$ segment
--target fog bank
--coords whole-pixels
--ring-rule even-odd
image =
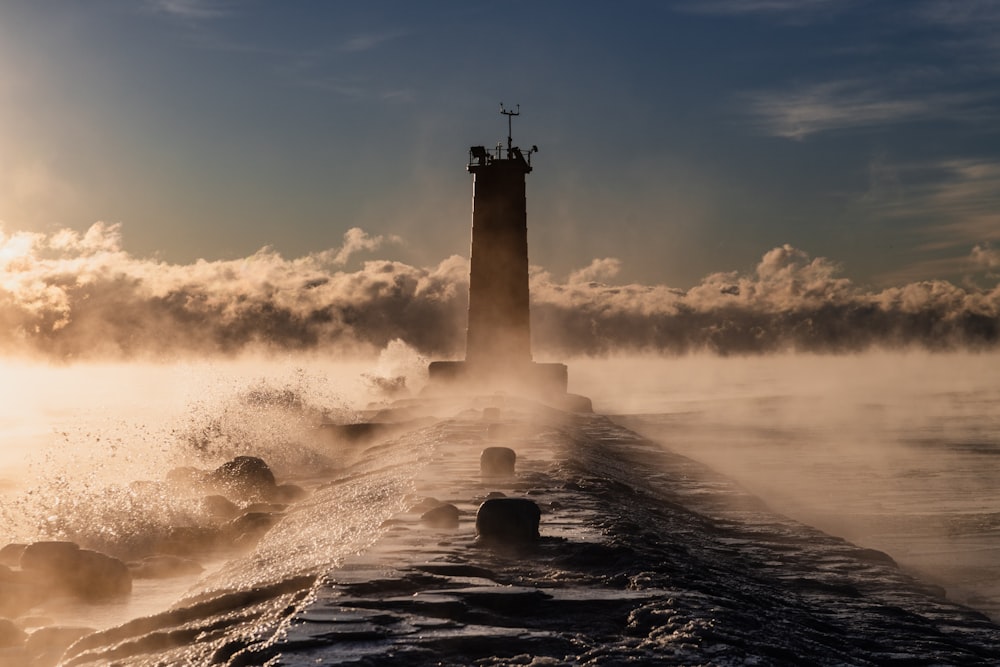
[[[357,252],[377,252],[388,239],[351,229],[340,246],[291,260],[266,247],[246,258],[176,264],[131,255],[122,248],[121,226],[96,223],[84,235],[67,229],[52,234],[0,232],[0,354],[37,356],[51,360],[156,358],[192,355],[233,355],[249,351],[298,351],[375,352],[397,338],[428,357],[462,356],[468,293],[468,258],[452,255],[434,266],[418,267],[395,261],[370,259],[348,269]],[[787,245],[768,251],[751,273],[713,273],[688,290],[660,285],[613,285],[619,262],[603,257],[561,279],[536,266],[531,275],[533,346],[537,356],[600,355],[616,352],[755,354],[781,351],[844,352],[875,348],[994,349],[1000,338],[1000,287],[958,286],[945,281],[925,281],[874,291],[859,286],[839,274],[835,263]]]

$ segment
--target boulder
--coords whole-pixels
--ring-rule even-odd
[[[239,515],[240,511],[240,507],[222,495],[215,494],[206,496],[201,499],[200,504],[201,510],[210,517],[222,521],[227,521]]]
[[[27,545],[22,552],[19,562],[21,569],[27,572],[38,572],[48,575],[56,575],[64,573],[75,564],[80,548],[76,543],[67,541],[41,541]]]
[[[533,542],[539,538],[539,528],[541,512],[537,504],[531,500],[520,498],[495,498],[486,500],[479,508],[476,519],[476,533],[481,540],[497,544],[521,544]]]
[[[19,543],[12,543],[0,548],[0,564],[11,566],[19,566],[20,558],[24,550],[27,545]]]
[[[139,561],[128,564],[133,579],[162,579],[199,574],[204,571],[204,567],[194,560],[178,556],[165,554],[147,557]]]
[[[509,477],[514,475],[516,458],[516,451],[507,447],[501,447],[495,446],[486,448],[481,452],[480,463],[480,467],[482,476],[487,477]]]
[[[294,484],[287,483],[276,486],[274,497],[274,501],[282,503],[290,503],[298,501],[305,497],[309,493],[303,488]]]
[[[98,601],[123,596],[131,592],[132,580],[127,566],[120,560],[99,552],[79,548],[75,543],[62,541],[47,541],[30,544],[24,550],[20,559],[21,570],[37,585],[46,588],[56,595],[65,594],[88,601]]]
[[[232,538],[234,539],[247,534],[258,537],[262,536],[280,520],[281,516],[265,512],[248,512],[234,519],[223,526],[223,531]]]
[[[423,513],[420,518],[422,523],[434,528],[443,529],[453,529],[458,527],[459,523],[459,509],[453,504],[446,503],[438,506]]]
[[[410,507],[408,511],[411,513],[423,513],[445,503],[433,497],[425,497]]]
[[[75,566],[77,571],[69,579],[69,590],[77,596],[88,601],[104,600],[128,595],[132,589],[132,577],[127,565],[121,560],[96,551],[80,549]]]
[[[238,456],[215,469],[210,475],[210,479],[216,489],[228,497],[245,501],[270,500],[275,496],[277,485],[273,473],[265,461],[257,457],[247,456]]]

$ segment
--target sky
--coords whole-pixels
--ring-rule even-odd
[[[582,270],[603,281],[689,289],[716,272],[751,273],[767,253],[782,246],[829,263],[837,273],[873,290],[933,280],[991,289],[1000,273],[1000,0],[740,0],[481,2],[186,0],[4,1],[0,8],[0,224],[4,233],[85,234],[96,223],[117,230],[129,255],[180,264],[247,258],[265,246],[288,259],[343,246],[351,228],[382,258],[425,267],[469,252],[472,178],[465,170],[469,146],[506,140],[507,125],[498,105],[521,108],[512,125],[515,144],[539,146],[527,184],[530,261],[562,279]]]

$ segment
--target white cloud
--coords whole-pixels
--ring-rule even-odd
[[[991,275],[996,275],[1000,270],[1000,250],[994,248],[988,243],[977,244],[973,249],[970,255],[970,259],[974,265],[981,270],[984,270]]]
[[[585,283],[606,281],[616,276],[620,272],[621,262],[618,258],[601,258],[595,259],[588,266],[570,273],[568,280],[569,283]]]
[[[121,249],[119,225],[96,224],[83,234],[66,230],[52,235],[29,233],[0,234],[0,349],[5,354],[36,354],[53,359],[230,354],[262,348],[274,351],[321,349],[328,351],[380,350],[397,338],[425,356],[454,356],[463,348],[468,300],[468,259],[454,256],[426,269],[384,260],[367,261],[357,270],[344,270],[331,263],[377,246],[378,239],[358,230],[348,233],[343,247],[288,260],[267,247],[246,258],[179,265],[135,257]],[[785,244],[766,253],[752,274],[715,273],[687,292],[660,285],[609,285],[583,279],[611,276],[618,262],[600,258],[562,284],[537,267],[531,275],[533,345],[542,354],[629,351],[756,353],[792,349],[833,351],[864,349],[872,345],[989,346],[980,324],[1000,318],[1000,289],[961,288],[943,281],[922,281],[872,293],[837,275],[836,264]],[[974,256],[989,266],[997,260],[990,246],[982,246]]]
[[[356,227],[348,230],[344,235],[344,245],[332,255],[331,260],[334,264],[341,265],[346,264],[352,255],[362,251],[370,252],[376,250],[386,243],[401,243],[402,241],[398,236],[392,235],[387,236],[377,235],[373,237],[363,230]]]

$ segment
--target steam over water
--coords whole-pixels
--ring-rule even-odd
[[[357,253],[371,251],[392,240],[351,229],[341,246],[290,260],[267,248],[243,259],[179,265],[132,256],[122,248],[121,226],[98,223],[82,235],[68,229],[50,235],[21,232],[0,237],[0,352],[58,361],[180,357],[186,355],[233,355],[250,350],[373,353],[398,338],[425,355],[440,357],[463,354],[468,277],[468,260],[454,255],[431,267],[417,267],[394,261],[374,260],[349,269]],[[983,285],[928,281],[877,290],[866,289],[841,276],[835,262],[786,245],[768,251],[751,271],[713,273],[688,290],[659,285],[614,284],[621,263],[613,258],[598,259],[563,279],[535,266],[531,276],[533,351],[543,355],[586,355],[631,352],[740,354],[787,351],[854,352],[877,348],[994,349],[1000,339],[1000,289],[993,274],[994,251],[978,247],[969,260],[970,272],[988,275]]]
[[[206,520],[198,498],[172,492],[163,482],[168,471],[183,465],[209,470],[239,455],[265,458],[279,480],[299,481],[310,490],[248,555],[231,559],[204,554],[204,573],[157,583],[139,581],[128,601],[46,607],[46,623],[105,628],[195,600],[205,591],[246,590],[320,576],[352,554],[363,553],[384,534],[383,522],[402,511],[433,450],[466,428],[474,448],[478,418],[462,426],[421,423],[389,442],[353,447],[321,436],[320,421],[359,422],[396,399],[420,395],[429,358],[461,357],[467,301],[467,260],[456,256],[426,268],[375,260],[349,270],[351,257],[393,241],[351,230],[340,247],[290,261],[267,249],[245,259],[178,266],[131,256],[121,248],[120,227],[98,224],[86,233],[0,235],[0,367],[5,381],[0,405],[0,544],[66,539],[125,560],[150,553],[177,526],[199,528]],[[619,263],[606,257],[561,280],[536,267],[532,275],[532,331],[535,359],[568,361],[571,391],[593,398],[595,411],[731,478],[778,512],[868,547],[886,551],[908,570],[945,587],[953,599],[1000,617],[1000,398],[1000,288],[929,281],[872,292],[839,277],[834,264],[785,245],[766,253],[751,273],[715,273],[687,291],[660,286],[612,285]]]
[[[952,597],[1000,617],[1000,468],[1000,380],[986,369],[1000,367],[998,354],[869,354],[852,356],[783,355],[743,358],[692,356],[669,359],[577,360],[571,364],[571,390],[593,396],[596,410],[739,481],[777,511],[864,545],[887,551],[903,565],[946,587]],[[378,378],[410,373],[410,386],[420,387],[422,361],[411,349],[396,343],[379,358],[340,364],[308,357],[224,362],[55,366],[6,361],[4,376],[12,381],[0,415],[4,447],[0,467],[2,540],[70,539],[126,557],[174,522],[187,521],[194,510],[179,499],[138,493],[130,481],[162,479],[168,469],[183,465],[213,466],[233,455],[252,453],[268,459],[279,476],[301,476],[304,470],[343,466],[345,461],[309,440],[321,413],[349,423],[372,400],[385,400]],[[120,621],[137,610],[133,607],[109,612],[108,622]]]
[[[1000,354],[871,353],[840,356],[786,355],[725,359],[696,357],[577,363],[574,367],[577,389],[592,392],[596,410],[617,415],[615,420],[732,478],[779,512],[862,545],[883,550],[925,579],[945,586],[951,596],[1000,618],[1000,425]]]

